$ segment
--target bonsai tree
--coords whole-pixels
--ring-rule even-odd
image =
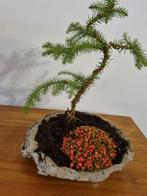
[[[113,18],[118,17],[122,18],[128,15],[126,8],[120,7],[117,0],[103,0],[105,1],[92,3],[89,8],[92,13],[85,22],[82,24],[78,22],[71,23],[68,27],[66,33],[67,33],[67,37],[64,44],[48,42],[43,45],[43,56],[50,56],[57,60],[61,60],[63,64],[73,63],[77,56],[86,53],[97,52],[102,54],[101,61],[97,63],[93,71],[88,75],[81,73],[74,73],[70,71],[60,71],[57,76],[42,83],[32,90],[32,93],[28,96],[25,104],[23,109],[27,110],[31,107],[34,107],[37,102],[40,101],[41,94],[46,94],[50,90],[53,95],[57,96],[64,91],[68,94],[68,96],[71,100],[71,104],[70,109],[68,109],[68,119],[74,119],[75,110],[77,105],[82,97],[85,93],[95,82],[100,76],[105,68],[108,64],[113,50],[117,50],[119,54],[120,53],[128,51],[134,56],[135,61],[135,65],[137,69],[141,69],[142,67],[147,66],[147,57],[142,47],[137,39],[132,40],[127,33],[123,33],[122,38],[119,40],[108,41],[100,31],[98,31],[96,27],[101,23],[106,23],[110,22]]]
[[[100,181],[105,179],[114,171],[121,170],[124,165],[129,161],[132,160],[133,154],[129,141],[120,130],[113,126],[108,122],[97,116],[75,111],[76,107],[82,97],[86,92],[100,77],[103,71],[108,64],[113,50],[117,50],[119,53],[128,51],[134,56],[136,69],[140,69],[147,65],[147,57],[145,53],[137,39],[132,40],[127,33],[123,33],[121,40],[116,40],[108,41],[101,32],[95,27],[101,23],[107,23],[116,17],[124,17],[128,15],[127,10],[119,6],[117,0],[104,0],[104,1],[91,4],[89,8],[92,13],[85,22],[84,24],[78,23],[80,22],[71,23],[67,29],[67,37],[64,44],[47,42],[43,46],[43,55],[52,57],[56,60],[61,60],[63,64],[72,63],[78,55],[85,53],[96,52],[101,54],[101,58],[91,73],[87,75],[80,73],[74,73],[70,71],[60,71],[57,76],[46,81],[38,85],[27,98],[24,108],[27,111],[30,107],[34,107],[37,102],[40,101],[41,95],[46,93],[51,89],[52,94],[57,96],[58,95],[65,91],[71,100],[71,105],[64,114],[46,115],[41,121],[35,123],[28,131],[25,143],[23,144],[22,151],[24,157],[32,157],[37,165],[38,170],[40,174],[47,175],[56,176],[60,178],[81,180],[88,181]],[[87,174],[82,172],[92,172]],[[102,171],[106,168],[105,172]]]

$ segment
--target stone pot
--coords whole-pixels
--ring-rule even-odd
[[[23,156],[25,157],[32,158],[36,164],[38,170],[37,173],[43,175],[48,176],[48,175],[59,178],[72,180],[96,182],[105,180],[112,172],[120,170],[130,161],[133,159],[133,151],[131,148],[130,142],[126,152],[123,156],[122,161],[120,164],[114,164],[111,166],[105,169],[101,170],[97,172],[86,172],[80,171],[80,172],[70,168],[66,167],[59,167],[50,157],[46,155],[42,152],[40,153],[36,152],[38,145],[37,141],[35,140],[35,136],[38,130],[39,125],[41,124],[43,119],[47,120],[47,121],[52,117],[56,116],[58,114],[63,114],[61,113],[55,113],[53,114],[49,114],[44,117],[40,120],[34,123],[28,130],[26,135],[26,139],[22,147],[21,151]],[[118,128],[117,130],[118,134],[124,139],[128,141],[128,140]]]

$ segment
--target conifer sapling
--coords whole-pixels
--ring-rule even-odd
[[[103,0],[102,2],[98,1],[90,5],[89,7],[91,14],[86,21],[82,24],[78,22],[74,22],[69,25],[66,32],[67,33],[67,37],[64,44],[48,42],[43,45],[43,56],[48,56],[52,57],[56,60],[60,60],[64,64],[73,63],[76,57],[82,54],[93,52],[101,53],[102,57],[100,62],[98,62],[91,74],[87,75],[80,73],[74,73],[70,71],[62,71],[58,73],[56,77],[43,82],[34,88],[31,93],[27,98],[26,102],[24,106],[24,110],[27,111],[29,108],[34,107],[37,102],[39,102],[42,94],[46,94],[49,89],[54,96],[59,96],[64,90],[68,95],[71,100],[71,106],[68,111],[68,115],[69,119],[74,118],[74,114],[78,103],[87,90],[94,84],[97,79],[99,79],[104,69],[108,65],[110,58],[110,56],[113,50],[117,50],[119,53],[124,52],[130,52],[134,56],[135,64],[137,69],[147,66],[147,57],[141,45],[137,39],[132,40],[127,33],[123,33],[122,38],[119,40],[108,41],[102,33],[95,28],[101,23],[107,23],[114,18],[118,17],[122,18],[128,15],[126,8],[120,7],[117,0]]]

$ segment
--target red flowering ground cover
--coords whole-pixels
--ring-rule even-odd
[[[71,162],[70,167],[79,171],[87,171],[94,172],[108,167],[112,165],[112,161],[116,156],[116,146],[112,138],[110,138],[109,134],[102,130],[98,128],[91,126],[80,126],[70,132],[69,136],[63,138],[63,143],[61,148],[64,153],[70,158]]]

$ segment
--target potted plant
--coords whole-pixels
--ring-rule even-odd
[[[28,97],[24,106],[24,110],[27,110],[32,107],[39,101],[42,94],[46,94],[49,90],[56,96],[65,91],[71,99],[71,107],[64,112],[47,115],[37,122],[32,125],[28,130],[25,141],[22,147],[22,152],[23,156],[33,158],[37,166],[39,174],[55,176],[59,178],[86,181],[101,181],[108,177],[113,171],[120,170],[128,161],[132,160],[133,152],[129,141],[120,130],[101,118],[92,114],[76,111],[76,106],[82,97],[101,75],[106,66],[108,65],[112,51],[116,49],[119,53],[128,51],[134,56],[136,68],[140,69],[145,66],[147,66],[147,58],[145,53],[137,39],[131,40],[127,33],[123,33],[122,40],[107,41],[102,33],[97,30],[96,25],[100,23],[107,23],[115,17],[124,17],[128,15],[126,9],[119,6],[117,0],[104,0],[104,1],[91,4],[89,8],[91,10],[92,14],[83,25],[78,22],[71,23],[67,29],[67,38],[64,44],[47,42],[43,46],[43,55],[52,57],[56,60],[61,60],[63,64],[72,63],[77,56],[84,53],[98,52],[102,55],[101,59],[90,74],[86,75],[82,73],[74,73],[70,71],[62,71],[57,74],[57,76],[42,83],[37,86]]]

